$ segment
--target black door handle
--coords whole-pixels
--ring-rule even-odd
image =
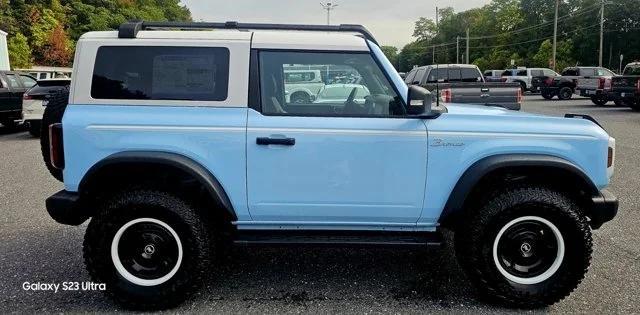
[[[280,145],[291,146],[295,145],[295,138],[278,138],[262,137],[258,137],[256,140],[256,144],[261,145]]]

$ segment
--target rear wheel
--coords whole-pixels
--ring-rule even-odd
[[[636,111],[640,111],[640,99],[634,99],[634,100],[626,102],[629,107],[633,110]]]
[[[608,99],[604,96],[600,95],[601,96],[593,96],[592,95],[591,100],[595,105],[599,106],[603,106],[607,104],[608,103]]]
[[[290,99],[291,103],[300,104],[308,104],[311,102],[311,98],[310,95],[304,92],[296,92],[292,94]]]
[[[541,95],[544,99],[549,100],[553,99],[554,95],[548,90],[547,89],[543,89],[541,92]]]
[[[41,151],[44,162],[51,175],[59,181],[63,181],[63,175],[62,170],[56,168],[51,164],[50,157],[49,125],[61,122],[64,112],[68,104],[69,92],[67,89],[62,89],[49,96],[49,102],[45,109],[41,123],[41,130],[40,137]]]
[[[573,90],[569,87],[563,87],[559,90],[558,95],[559,99],[562,100],[568,100],[572,98],[573,94]]]
[[[1,122],[0,122],[5,128],[10,129],[15,129],[17,127],[17,123],[13,120],[5,120]]]
[[[562,194],[542,187],[530,188],[509,189],[495,195],[476,210],[472,211],[466,221],[457,231],[455,237],[458,260],[483,296],[497,302],[511,306],[531,308],[550,305],[561,300],[573,291],[582,280],[590,264],[592,248],[591,232],[586,220],[577,204]]]
[[[210,251],[211,247],[207,228],[194,208],[179,198],[168,193],[153,191],[138,190],[117,195],[108,202],[91,221],[86,231],[84,243],[84,255],[85,263],[93,281],[106,284],[108,294],[118,302],[129,308],[136,309],[157,309],[175,306],[183,301],[198,288],[209,264]]]

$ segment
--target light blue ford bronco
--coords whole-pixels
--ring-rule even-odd
[[[93,281],[106,284],[109,295],[127,307],[147,309],[173,307],[194,292],[218,251],[229,245],[414,246],[420,248],[441,244],[441,229],[454,231],[457,258],[482,297],[514,307],[538,307],[555,303],[570,294],[581,282],[591,262],[592,230],[615,217],[619,202],[606,189],[614,170],[615,142],[593,118],[586,116],[547,117],[481,105],[438,104],[424,88],[406,86],[369,32],[360,25],[323,26],[226,23],[170,23],[128,22],[117,31],[87,33],[78,41],[70,92],[52,97],[44,117],[43,154],[51,173],[64,182],[64,189],[47,199],[46,206],[51,217],[62,224],[79,225],[90,218],[83,245],[85,263]],[[316,96],[292,102],[287,86],[302,69],[321,76],[323,84],[332,86],[332,95],[319,103]]]

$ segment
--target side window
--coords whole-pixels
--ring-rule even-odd
[[[543,70],[544,76],[555,76],[558,74],[553,71],[549,69],[545,69]]]
[[[507,70],[503,72],[502,75],[503,76],[513,76],[513,73],[515,73],[511,70]]]
[[[462,68],[461,71],[461,80],[464,82],[477,82],[482,81],[482,76],[478,69],[472,68]]]
[[[531,70],[531,76],[534,77],[539,77],[544,76],[544,74],[543,70]]]
[[[564,70],[563,69],[562,76],[579,76],[578,71],[577,69],[569,68]]]
[[[417,71],[415,76],[411,82],[413,83],[411,84],[419,84],[422,80],[426,72],[426,68],[419,68]]]
[[[517,76],[527,76],[528,74],[527,75],[527,70],[518,70],[517,72]]]
[[[580,76],[592,76],[596,75],[596,73],[595,69],[591,68],[588,68],[584,69],[580,69]]]
[[[122,46],[105,46],[98,49],[91,88],[91,96],[95,99],[171,100],[216,101],[224,101],[228,94],[229,66],[229,50],[225,48],[204,47]]]
[[[405,82],[405,83],[410,84],[412,83],[417,71],[418,70],[414,69],[413,70],[412,69],[406,77]]]
[[[382,71],[370,55],[361,53],[333,53],[305,52],[261,51],[259,55],[261,106],[262,113],[270,115],[327,116],[400,116],[406,113],[403,103]],[[286,80],[287,75],[296,69],[307,69],[321,73],[322,77],[320,84],[293,84]]]
[[[24,86],[24,87],[29,88],[33,87],[37,82],[32,77],[25,75],[20,75],[20,77]]]
[[[7,74],[6,76],[8,80],[7,84],[8,82],[9,87],[14,88],[20,88],[20,86],[17,78],[15,74]]]
[[[45,73],[40,73],[39,76],[39,80],[42,80],[47,79],[47,74]]]
[[[444,82],[448,82],[449,78],[449,72],[448,68],[434,68],[430,71],[427,83],[436,83],[441,81]]]

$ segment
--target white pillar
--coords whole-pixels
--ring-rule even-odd
[[[10,70],[10,66],[8,53],[7,40],[7,33],[1,30],[0,31],[0,71],[6,71]]]

